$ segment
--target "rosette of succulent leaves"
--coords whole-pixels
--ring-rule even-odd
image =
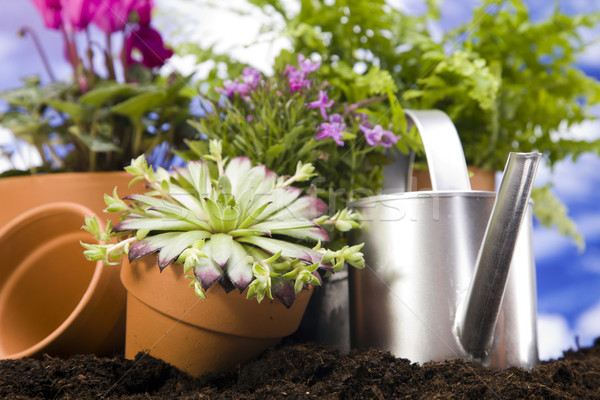
[[[333,251],[321,246],[329,240],[328,230],[346,231],[358,227],[355,213],[344,208],[331,217],[325,215],[328,206],[314,195],[302,195],[302,190],[292,187],[293,183],[307,180],[314,176],[312,165],[299,163],[294,176],[279,176],[262,165],[254,166],[248,158],[236,157],[229,160],[222,158],[220,141],[210,141],[210,154],[199,161],[190,162],[185,168],[178,168],[170,172],[160,168],[155,171],[149,166],[143,155],[132,161],[126,169],[134,177],[132,181],[145,180],[150,191],[119,198],[115,189],[112,196],[105,195],[106,211],[120,213],[120,222],[113,226],[109,220],[103,230],[96,216],[86,218],[83,228],[93,234],[100,243],[95,244],[83,243],[85,256],[90,260],[116,264],[125,253],[131,261],[158,252],[158,266],[162,270],[172,263],[181,263],[197,296],[204,298],[206,290],[217,282],[227,291],[237,288],[241,292],[247,289],[247,298],[254,297],[260,302],[267,296],[271,299],[276,298],[289,308],[298,293],[309,285],[321,285],[321,275],[339,271],[345,263],[357,268],[364,268],[364,258],[360,250],[362,245],[349,246]]]

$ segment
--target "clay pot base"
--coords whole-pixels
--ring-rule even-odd
[[[146,352],[196,376],[212,370],[228,367],[253,358],[297,330],[313,290],[304,290],[299,293],[295,302],[289,309],[279,302],[266,298],[259,304],[254,298],[246,300],[246,293],[236,290],[226,293],[218,283],[207,290],[207,298],[203,300],[196,297],[193,289],[189,287],[189,279],[185,278],[180,264],[171,265],[161,272],[154,257],[150,256],[130,264],[124,261],[121,271],[121,279],[128,292],[125,356],[132,359],[140,352]]]
[[[133,360],[139,351],[146,351],[152,356],[166,361],[193,376],[199,376],[209,371],[228,367],[237,362],[245,361],[254,358],[270,347],[280,342],[281,338],[254,338],[232,335],[209,330],[186,323],[159,312],[141,302],[130,294],[127,299],[127,331],[125,357]],[[151,319],[153,324],[146,324]]]

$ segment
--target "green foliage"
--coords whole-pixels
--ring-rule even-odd
[[[289,65],[297,66],[297,57],[285,51],[275,60],[275,71],[274,76],[263,78],[257,88],[244,96],[235,95],[224,105],[222,95],[210,93],[206,101],[213,112],[200,120],[189,122],[202,134],[209,138],[222,140],[223,154],[230,156],[248,156],[254,162],[285,175],[294,175],[299,161],[311,163],[320,177],[310,182],[320,197],[327,200],[331,209],[343,208],[348,201],[377,193],[382,188],[382,166],[390,162],[389,154],[397,154],[400,150],[406,152],[416,144],[411,135],[399,135],[395,148],[387,150],[368,144],[359,126],[364,125],[374,126],[379,125],[394,132],[405,132],[406,126],[403,110],[394,94],[395,86],[388,73],[375,67],[353,85],[347,85],[340,89],[334,82],[326,82],[323,77],[331,68],[324,63],[310,75],[311,86],[295,92],[291,90],[284,72]],[[328,115],[339,115],[345,123],[341,145],[331,138],[317,139],[321,124],[326,122],[317,108],[309,108],[308,104],[318,99],[320,91],[326,92],[335,103],[327,110]],[[205,141],[187,141],[190,151],[177,153],[188,161],[204,157],[208,150]],[[349,98],[356,100],[350,104]]]
[[[522,0],[485,0],[474,13],[472,20],[445,36],[441,43],[434,43],[426,29],[426,21],[439,15],[438,3],[431,0],[429,12],[425,16],[413,17],[403,14],[383,1],[338,0],[330,2],[314,0],[299,0],[300,11],[291,13],[275,0],[249,0],[267,13],[278,13],[285,19],[286,29],[281,33],[290,38],[296,52],[308,55],[316,53],[333,66],[324,71],[325,78],[339,87],[353,86],[358,76],[367,78],[374,68],[388,72],[400,94],[401,104],[404,108],[422,109],[437,108],[446,112],[456,124],[469,163],[489,169],[502,170],[509,151],[540,151],[551,164],[564,158],[586,150],[598,153],[598,146],[581,141],[568,143],[574,154],[567,153],[555,134],[562,122],[569,126],[591,118],[589,107],[600,100],[600,83],[586,76],[573,65],[577,57],[587,47],[581,36],[581,29],[596,26],[600,18],[600,14],[569,16],[560,13],[558,9],[546,20],[533,23]],[[351,89],[343,93],[353,102]],[[355,73],[357,69],[365,70],[362,74]]]
[[[0,115],[0,125],[12,130],[16,137],[35,146],[43,162],[41,169],[35,169],[31,172],[49,172],[56,169],[71,171],[111,171],[123,168],[130,159],[150,150],[165,140],[174,145],[182,146],[184,139],[194,134],[185,121],[190,117],[189,104],[194,92],[187,87],[189,79],[172,76],[166,79],[157,75],[147,82],[124,84],[109,80],[96,80],[96,85],[84,94],[78,86],[56,83],[43,87],[35,80],[25,87],[1,93],[0,97],[7,101],[9,107],[8,111]],[[75,148],[63,160],[53,153],[53,146],[72,144]],[[51,154],[49,159],[44,149],[49,149]]]
[[[357,76],[368,76],[372,68],[387,71],[394,81],[402,107],[414,109],[441,109],[450,116],[458,130],[468,163],[488,169],[502,170],[510,151],[537,151],[543,153],[549,165],[568,157],[575,158],[583,152],[600,153],[600,141],[591,142],[561,139],[558,134],[559,127],[567,127],[593,118],[589,108],[600,101],[600,83],[574,67],[575,59],[587,48],[581,35],[583,29],[598,26],[600,13],[570,16],[562,14],[557,7],[548,19],[538,22],[531,21],[523,0],[484,0],[470,21],[444,37],[440,43],[435,42],[426,30],[427,20],[439,18],[438,1],[428,1],[429,11],[423,16],[408,16],[383,1],[337,0],[329,2],[314,0],[298,0],[299,7],[284,8],[277,0],[248,0],[268,14],[277,14],[284,18],[287,27],[281,34],[291,39],[295,51],[307,55],[316,53],[333,66],[326,71],[326,78],[340,88],[348,98],[352,98],[352,90],[360,80]],[[536,215],[579,242],[580,238],[573,229],[563,228],[572,224],[564,212],[541,215],[542,208],[536,207]],[[413,141],[413,148],[418,148],[418,141]]]
[[[533,188],[532,197],[535,203],[534,208],[534,212],[540,223],[544,226],[550,228],[556,228],[559,233],[573,238],[580,251],[585,250],[585,243],[584,239],[577,229],[573,221],[568,218],[568,209],[552,193],[550,184],[540,188]]]
[[[520,0],[500,1],[489,0],[476,10],[472,22],[450,34],[446,40],[460,35],[467,38],[461,46],[487,61],[490,69],[501,78],[494,106],[488,110],[474,102],[463,106],[468,119],[459,114],[453,116],[458,129],[463,134],[466,156],[476,164],[489,168],[500,169],[508,151],[540,151],[551,164],[571,154],[564,150],[565,142],[555,138],[561,123],[570,126],[591,118],[589,107],[600,100],[600,82],[588,77],[574,66],[577,57],[586,47],[581,37],[581,29],[595,26],[600,19],[600,13],[587,15],[569,16],[560,13],[558,7],[547,20],[534,23],[530,20],[527,9]],[[585,149],[599,154],[598,146],[582,141],[570,141],[573,157]],[[489,8],[497,4],[496,12]]]
[[[309,284],[320,285],[321,274],[339,271],[346,262],[357,268],[365,267],[360,245],[334,251],[321,247],[321,243],[330,240],[326,228],[345,231],[358,227],[355,215],[347,210],[341,211],[331,218],[324,214],[327,206],[315,196],[301,196],[302,191],[290,185],[314,177],[312,165],[299,163],[295,174],[287,179],[267,170],[264,165],[254,166],[247,157],[239,157],[225,160],[221,152],[223,147],[219,141],[210,141],[208,154],[199,162],[190,162],[187,167],[170,172],[160,168],[155,171],[147,163],[143,155],[132,161],[126,169],[136,180],[145,180],[149,192],[127,196],[128,204],[118,197],[116,187],[112,196],[105,195],[106,212],[120,212],[120,222],[112,227],[109,219],[106,229],[102,229],[96,217],[87,217],[83,228],[108,245],[82,243],[84,254],[90,260],[101,260],[108,264],[116,264],[123,254],[128,254],[130,261],[157,252],[159,268],[163,269],[173,262],[181,263],[197,296],[204,298],[206,290],[218,281],[227,290],[236,288],[261,302],[265,297],[276,298],[290,308],[297,294]],[[306,247],[311,242],[315,247]]]

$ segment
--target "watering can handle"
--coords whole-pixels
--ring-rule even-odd
[[[431,179],[432,190],[454,190],[471,191],[470,181],[463,150],[456,128],[448,116],[440,110],[404,110],[409,122],[416,126],[422,140]]]

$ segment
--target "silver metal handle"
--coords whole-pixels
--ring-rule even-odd
[[[409,122],[416,126],[422,140],[432,183],[432,190],[456,190],[467,191],[471,190],[468,172],[463,150],[458,133],[451,119],[443,112],[439,110],[404,110]]]

